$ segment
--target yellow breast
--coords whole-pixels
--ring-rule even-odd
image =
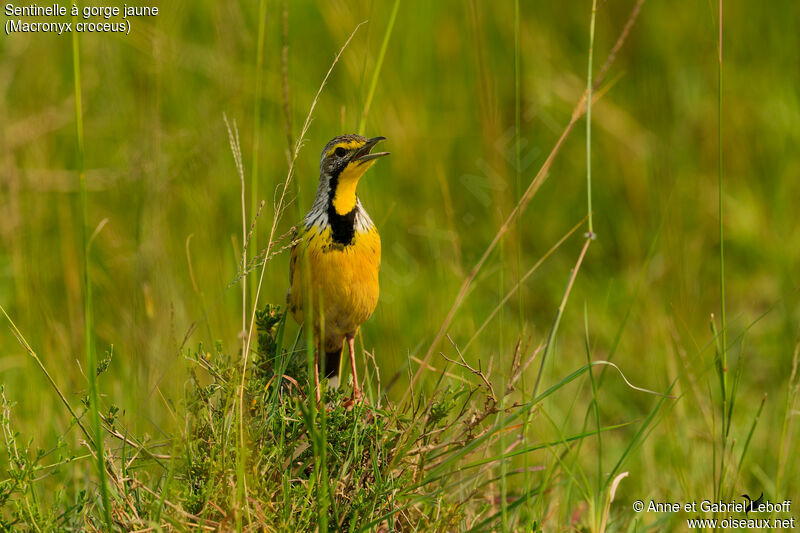
[[[296,246],[291,250],[290,269],[291,283],[288,298],[289,309],[298,322],[302,323],[304,319],[303,290],[306,271],[310,282],[308,286],[313,296],[314,331],[318,334],[323,330],[327,344],[337,344],[341,347],[342,338],[346,335],[355,334],[359,326],[370,317],[376,306],[379,294],[379,282],[378,278],[381,256],[380,236],[374,226],[366,232],[356,232],[350,245],[342,245],[333,241],[330,227],[311,226],[303,231]]]

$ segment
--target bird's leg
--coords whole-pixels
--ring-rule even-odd
[[[318,348],[315,352],[314,375],[315,385],[315,389],[316,401],[318,405],[321,403],[321,395],[319,373],[319,354],[320,350]]]
[[[356,402],[362,399],[362,393],[359,384],[357,375],[355,355],[354,340],[354,336],[348,334],[347,339],[352,373],[353,379],[353,401]]]

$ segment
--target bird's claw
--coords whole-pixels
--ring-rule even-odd
[[[356,404],[364,404],[368,403],[366,398],[360,389],[354,389],[352,397],[346,399],[343,403],[343,405],[347,411],[351,410]]]

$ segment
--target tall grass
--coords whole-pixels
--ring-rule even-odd
[[[104,445],[104,432],[100,419],[99,395],[97,388],[97,364],[95,342],[93,301],[90,262],[90,253],[91,241],[89,237],[87,189],[85,169],[85,158],[81,77],[79,34],[73,31],[72,42],[76,134],[77,167],[79,180],[81,215],[81,228],[83,252],[84,332],[84,341],[86,366],[85,371],[89,387],[89,412],[93,435],[92,441],[99,478],[99,482],[103,511],[106,527],[111,529],[110,501],[108,492]],[[77,24],[77,17],[73,16],[73,25]]]
[[[717,161],[717,171],[719,260],[720,326],[719,334],[713,326],[712,332],[716,340],[715,345],[716,370],[720,386],[720,440],[719,471],[714,493],[717,498],[723,498],[723,485],[726,478],[729,453],[729,441],[730,425],[736,391],[736,385],[733,390],[729,390],[728,379],[728,360],[727,356],[728,348],[728,325],[726,317],[725,292],[725,271],[724,248],[725,241],[724,226],[724,213],[723,198],[724,192],[722,139],[723,141],[722,114],[723,81],[722,77],[723,59],[723,38],[722,0],[718,0],[718,29],[717,96],[717,142],[718,146]],[[742,362],[740,357],[739,371],[741,371]],[[748,448],[746,442],[744,452]],[[736,383],[738,384],[738,373]]]
[[[591,14],[589,28],[589,40],[586,90],[588,94],[586,108],[586,176],[588,229],[587,240],[587,246],[595,237],[593,221],[592,198],[592,117],[593,82],[593,57],[595,41],[595,28],[597,8],[597,0],[592,0]],[[603,463],[602,452],[602,437],[600,431],[600,420],[597,384],[595,380],[593,369],[589,368],[589,373],[592,395],[592,404],[594,408],[595,424],[597,432],[597,490],[592,501],[594,509],[592,513],[595,520],[594,528],[604,531],[604,525],[599,513],[602,506],[601,499]],[[588,311],[584,302],[584,324],[587,364],[591,364],[592,358],[592,349],[589,334],[589,326]]]
[[[253,109],[253,121],[252,162],[250,185],[251,209],[251,216],[255,215],[260,201],[258,184],[260,177],[259,173],[260,169],[259,165],[261,145],[263,84],[264,70],[265,37],[267,24],[267,0],[259,0],[259,7],[257,44],[255,70],[255,83]],[[258,226],[254,224],[251,237],[257,250],[258,241],[257,234]],[[255,288],[251,284],[250,304],[257,307],[257,303],[253,300]]]
[[[237,472],[236,478],[237,510],[244,510],[249,521],[249,512],[247,484],[247,479],[245,473],[245,464],[248,452],[244,427],[245,408],[244,403],[244,390],[242,385],[236,404],[236,411],[238,415],[237,450],[236,458]],[[247,269],[247,247],[248,243],[246,202],[246,190],[241,148],[239,140],[238,130],[235,120],[232,128],[227,117],[223,115],[228,134],[229,142],[240,186],[242,229],[242,247],[240,263],[241,272],[245,273]],[[247,275],[241,275],[241,332],[247,331],[247,312],[248,308]],[[242,357],[242,365],[241,374],[243,383],[249,354],[248,339],[243,337],[241,349]],[[237,512],[235,517],[237,530],[241,532],[243,520],[242,513]]]
[[[520,41],[520,5],[519,0],[514,0],[514,115],[515,119],[514,130],[515,134],[514,151],[514,162],[515,200],[522,197],[522,189],[521,122],[522,117],[521,104],[521,59],[522,53]],[[516,283],[518,287],[522,282],[523,247],[522,228],[518,219],[516,226],[516,262],[517,276]],[[522,291],[517,291],[517,313],[519,317],[519,330],[522,337],[525,333],[525,311]],[[529,458],[526,453],[523,460],[523,485],[527,491],[531,483]],[[529,418],[527,414],[523,417],[522,426],[522,447],[528,447],[529,431]],[[527,385],[526,372],[523,372],[521,378],[521,394],[524,399],[527,394]],[[530,502],[527,498],[524,503],[524,512],[531,517]],[[532,520],[529,520],[528,527],[532,527]]]
[[[722,0],[718,1],[719,8],[718,29],[719,33],[718,46],[718,84],[717,103],[718,125],[717,129],[718,139],[718,198],[719,220],[719,279],[720,301],[721,335],[717,333],[716,328],[712,326],[712,333],[717,340],[715,357],[717,374],[720,382],[721,408],[720,442],[721,446],[719,460],[719,473],[714,491],[715,497],[721,497],[722,487],[725,474],[728,426],[726,422],[728,397],[727,376],[727,324],[725,314],[724,249],[723,183],[722,166],[722,59]]]
[[[366,122],[372,102],[377,86],[387,49],[400,5],[400,0],[395,0],[389,18],[383,37],[376,61],[368,92],[361,111],[357,132],[362,135],[365,130]]]

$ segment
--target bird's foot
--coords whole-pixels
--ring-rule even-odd
[[[364,404],[368,403],[367,398],[363,394],[360,388],[354,389],[352,397],[346,399],[343,403],[343,405],[347,411],[351,410],[355,405],[360,404]]]

